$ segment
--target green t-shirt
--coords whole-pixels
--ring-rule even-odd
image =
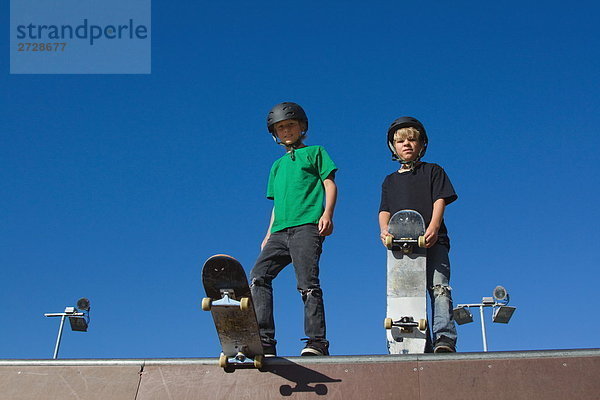
[[[338,169],[322,146],[307,146],[294,151],[294,161],[289,152],[274,162],[270,172],[267,190],[267,198],[274,200],[275,218],[271,229],[272,233],[291,227],[311,223],[317,224],[324,210],[325,191],[323,181],[333,172]]]

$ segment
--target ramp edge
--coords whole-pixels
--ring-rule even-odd
[[[551,358],[596,357],[600,357],[600,348],[590,349],[540,350],[524,351],[488,352],[465,353],[429,354],[399,355],[361,355],[318,357],[277,357],[265,359],[265,365],[284,365],[292,361],[296,364],[302,365],[317,364],[371,363],[389,363],[423,361],[431,362],[442,361],[522,359]],[[175,365],[218,365],[218,357],[212,358],[167,358],[133,359],[61,359],[57,360],[47,359],[0,359],[0,366],[128,366],[137,365],[142,369],[146,366]]]

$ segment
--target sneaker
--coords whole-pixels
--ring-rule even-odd
[[[301,356],[325,356],[330,354],[328,350],[329,346],[329,342],[324,339],[312,339],[306,338],[308,339],[301,339],[307,342],[305,346],[301,352]]]
[[[452,353],[456,352],[455,346],[453,342],[445,336],[441,336],[435,343],[434,348],[434,353]]]
[[[269,344],[263,343],[263,351],[264,357],[275,357],[277,356],[276,349],[276,345],[274,344]]]

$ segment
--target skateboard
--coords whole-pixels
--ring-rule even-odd
[[[419,213],[413,210],[402,210],[393,215],[388,224],[388,231],[391,236],[387,236],[385,243],[387,249],[387,310],[384,325],[386,332],[388,350],[390,354],[401,354],[424,353],[427,341],[426,259],[425,237],[425,226],[423,218]]]
[[[263,349],[259,334],[259,328],[246,275],[242,265],[233,257],[222,254],[211,256],[205,263],[202,270],[202,281],[207,296],[202,301],[202,310],[211,312],[222,348],[222,352],[219,359],[219,366],[227,371],[240,367],[250,367],[261,368],[263,363]]]

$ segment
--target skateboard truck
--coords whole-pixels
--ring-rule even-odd
[[[385,239],[385,246],[390,250],[394,247],[399,247],[404,254],[408,254],[412,253],[414,244],[417,244],[418,247],[425,248],[426,244],[425,237],[419,235],[417,239],[411,238],[403,238],[395,239],[392,235],[388,235]]]
[[[228,357],[222,352],[219,358],[219,366],[222,368],[226,368],[232,366],[236,366],[240,367],[247,366],[258,368],[262,368],[264,356],[262,355],[256,355],[252,358],[247,356],[240,350],[234,357]]]
[[[427,328],[427,319],[420,319],[419,321],[415,321],[413,317],[405,316],[398,320],[394,321],[390,318],[384,318],[384,325],[385,329],[390,329],[393,327],[400,327],[401,331],[407,333],[412,332],[414,328],[416,328],[421,331],[425,331]]]
[[[213,302],[213,299],[207,297],[202,299],[202,310],[206,311],[210,311],[213,306],[222,307],[239,307],[243,312],[249,308],[249,297],[243,297],[238,301],[231,298],[234,296],[234,291],[231,289],[222,289],[220,290],[222,298]]]

